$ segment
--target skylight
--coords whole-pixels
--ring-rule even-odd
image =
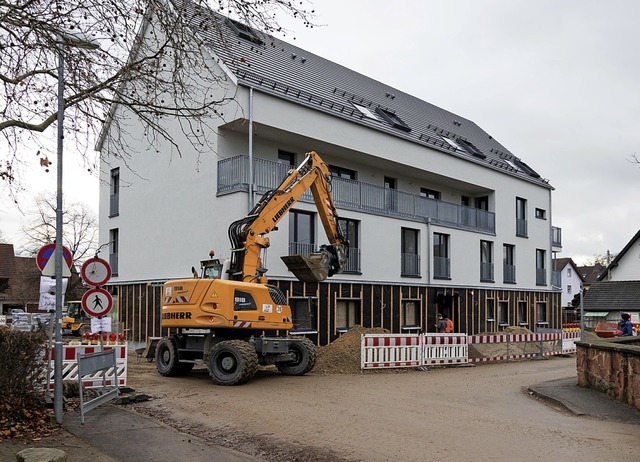
[[[456,142],[449,138],[442,136],[443,140],[449,144],[449,145],[457,150],[464,151],[464,149],[456,143]]]
[[[395,128],[405,131],[410,133],[411,129],[398,115],[391,111],[380,107],[376,107],[376,113],[381,116],[391,125]]]
[[[366,107],[355,103],[352,103],[355,108],[363,115],[368,118],[370,118],[376,120],[380,120],[376,115],[375,113],[374,113]]]

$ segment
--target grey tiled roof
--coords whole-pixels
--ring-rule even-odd
[[[640,311],[640,281],[605,281],[603,282],[593,282],[583,299],[583,306],[585,311]]]
[[[240,24],[241,33],[224,17],[210,11],[198,10],[194,19],[201,35],[217,56],[237,77],[239,84],[252,87],[257,90],[388,134],[456,156],[475,163],[549,187],[548,182],[472,121],[333,62],[276,38],[252,30]],[[381,110],[398,117],[406,126],[383,120],[376,120],[363,116],[351,103],[364,106],[374,113]],[[443,136],[456,140],[460,139],[472,143],[463,151],[457,150],[443,140]],[[203,19],[208,14],[215,15],[217,26],[208,25]],[[254,41],[247,39],[247,34],[254,34]],[[473,156],[474,146],[478,149]]]
[[[4,244],[0,243],[0,279],[9,279],[14,275],[15,271],[15,259],[14,248],[12,244]]]

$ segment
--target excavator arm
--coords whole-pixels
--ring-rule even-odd
[[[323,280],[343,270],[347,262],[348,244],[339,227],[335,204],[331,195],[331,173],[318,154],[312,151],[307,154],[305,159],[296,169],[292,169],[278,187],[265,193],[247,216],[232,223],[229,228],[229,236],[232,246],[231,262],[229,271],[231,280],[266,283],[266,270],[262,264],[263,251],[269,247],[270,243],[268,233],[276,229],[279,222],[307,190],[311,189],[314,201],[330,244],[321,247],[319,251],[309,256],[291,255],[282,258],[289,269],[301,280],[310,282]]]

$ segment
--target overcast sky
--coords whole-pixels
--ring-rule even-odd
[[[552,225],[562,228],[563,251],[558,257],[572,257],[579,266],[599,255],[619,252],[640,229],[640,168],[629,161],[640,148],[640,0],[447,0],[399,0],[314,0],[318,26],[309,30],[300,25],[284,39],[310,51],[473,121],[553,184]],[[98,182],[68,153],[65,165],[65,193],[68,200],[83,201],[97,210]],[[0,209],[0,230],[7,242],[19,242],[20,217],[4,199]],[[55,167],[47,174],[38,168],[32,177],[30,190],[55,191]]]

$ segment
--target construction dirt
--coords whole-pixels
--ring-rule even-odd
[[[576,376],[575,355],[499,363],[484,363],[478,366],[388,370],[371,372],[360,370],[360,335],[365,332],[382,333],[382,329],[370,330],[356,327],[319,351],[315,369],[303,377],[283,376],[273,367],[264,367],[246,384],[232,387],[216,386],[202,366],[186,377],[167,378],[158,374],[153,363],[137,359],[133,351],[129,358],[127,384],[139,394],[149,395],[151,400],[125,405],[127,409],[159,420],[179,430],[218,445],[244,452],[261,461],[323,462],[336,461],[406,461],[423,460],[446,461],[530,461],[561,460],[565,462],[593,460],[630,460],[628,455],[640,453],[640,440],[629,437],[639,431],[631,425],[576,416],[539,400],[526,392],[529,385]]]

